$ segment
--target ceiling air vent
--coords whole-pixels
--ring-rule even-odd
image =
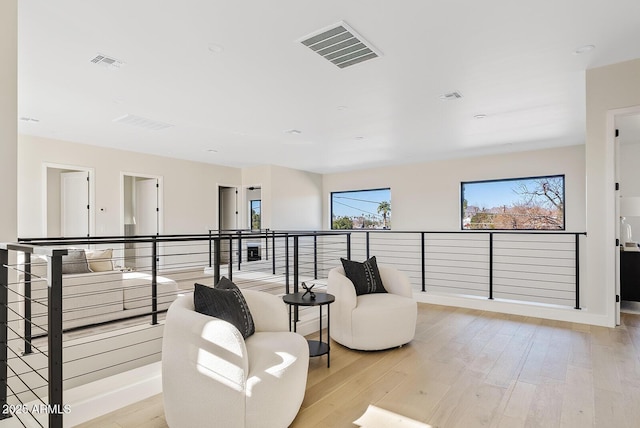
[[[98,54],[93,58],[92,58],[90,62],[96,64],[101,65],[107,68],[116,69],[120,68],[124,63],[114,58],[102,54]]]
[[[456,91],[448,93],[439,96],[440,99],[446,101],[452,100],[456,100],[462,98],[462,94]]]
[[[156,131],[168,128],[174,126],[167,123],[159,122],[133,115],[127,114],[112,120],[113,122],[125,124],[142,128]]]
[[[342,21],[327,28],[317,31],[298,40],[301,43],[328,60],[340,68],[345,68],[383,55],[354,30],[344,22]]]

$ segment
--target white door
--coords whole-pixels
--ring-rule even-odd
[[[89,236],[89,211],[90,207],[89,202],[89,172],[66,172],[60,174],[61,178],[61,234],[65,237],[80,237]]]
[[[154,178],[137,178],[135,184],[135,207],[134,211],[137,226],[135,231],[139,235],[155,235],[159,233],[159,213],[158,198],[159,186],[158,179]]]
[[[159,187],[157,178],[146,178],[136,177],[135,181],[134,198],[134,216],[136,223],[136,235],[157,235],[159,232],[159,225],[158,218],[159,214],[158,199]],[[136,267],[140,270],[147,270],[151,268],[152,264],[152,252],[150,243],[141,243],[136,245]],[[157,255],[160,255],[161,249],[157,247]],[[156,261],[160,261],[159,257]]]
[[[220,187],[220,213],[219,226],[220,230],[232,230],[238,228],[238,206],[237,202],[238,194],[237,188],[233,187]]]

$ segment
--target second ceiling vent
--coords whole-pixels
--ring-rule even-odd
[[[381,53],[354,30],[343,21],[326,28],[315,32],[300,39],[299,42],[308,47],[340,68],[344,68],[381,56]]]

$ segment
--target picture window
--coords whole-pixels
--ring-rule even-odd
[[[467,182],[461,182],[461,226],[462,230],[483,229],[510,230],[565,230],[565,175],[559,175],[547,176]]]
[[[377,189],[350,191],[331,192],[331,229],[335,230],[340,229],[391,229],[391,188],[385,188],[383,189]]]

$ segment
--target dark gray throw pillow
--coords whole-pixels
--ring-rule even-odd
[[[216,284],[214,288],[196,283],[194,291],[194,302],[195,310],[200,313],[218,318],[228,322],[235,326],[245,339],[255,333],[255,325],[247,304],[239,288],[231,281],[223,276],[220,281]]]
[[[86,256],[85,251],[81,249],[68,249],[68,255],[62,257],[62,274],[72,274],[91,273]]]
[[[347,278],[353,282],[356,291],[356,295],[361,295],[375,293],[387,293],[382,282],[375,256],[374,256],[362,263],[340,258]]]

